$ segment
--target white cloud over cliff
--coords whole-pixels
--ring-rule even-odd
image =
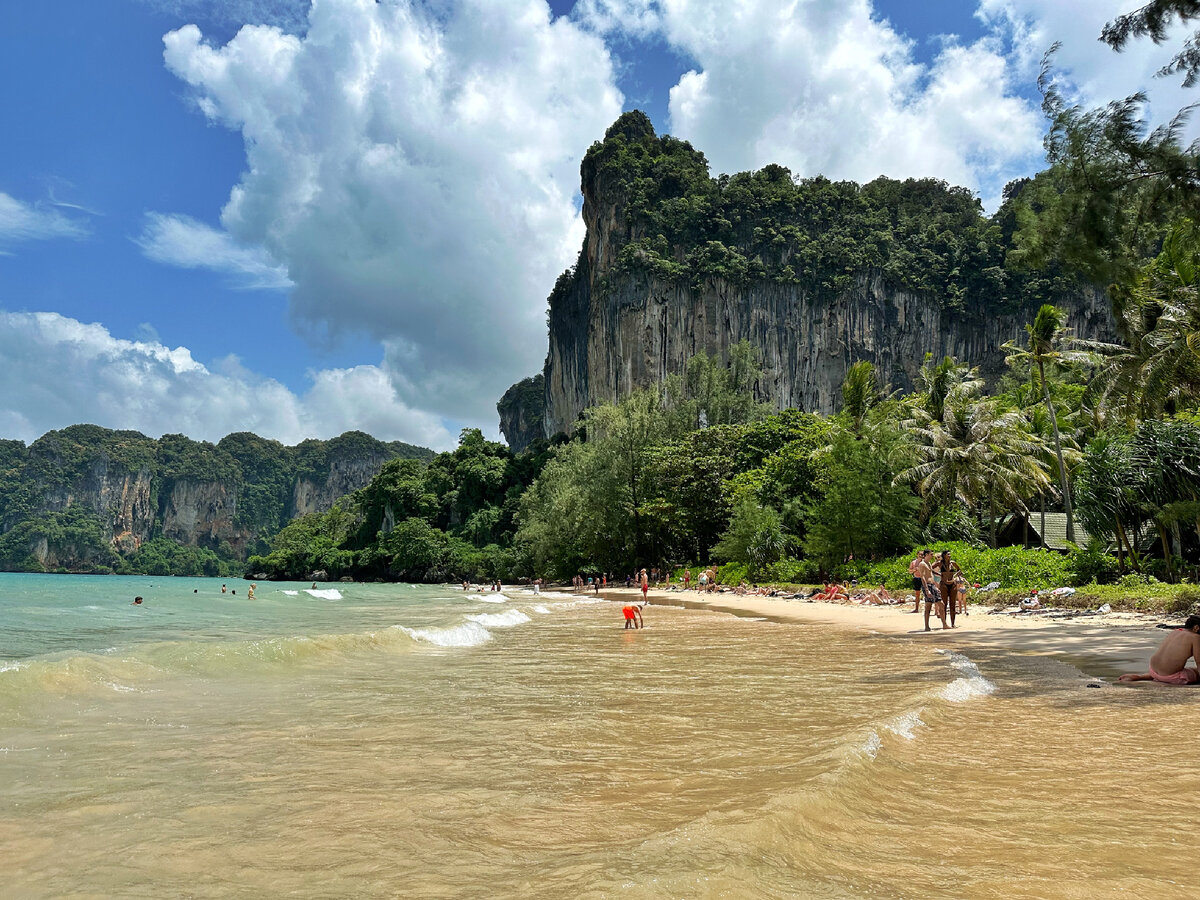
[[[365,0],[316,0],[303,37],[269,27],[247,26],[224,46],[210,46],[196,26],[186,26],[164,37],[167,66],[191,87],[205,116],[243,134],[248,169],[221,212],[221,223],[235,247],[260,246],[289,273],[291,313],[297,325],[323,335],[359,329],[384,343],[392,382],[405,403],[461,419],[494,420],[494,403],[507,385],[539,368],[545,351],[544,301],[558,273],[573,261],[583,237],[575,202],[580,156],[621,111],[610,59],[603,42],[564,17],[553,21],[543,0],[462,0],[434,11],[424,3]]]

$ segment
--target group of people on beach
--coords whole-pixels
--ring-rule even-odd
[[[930,612],[934,612],[945,630],[956,627],[956,617],[958,613],[967,614],[965,598],[967,583],[960,567],[952,558],[949,550],[944,550],[933,559],[933,550],[926,549],[919,552],[909,565],[908,570],[911,575],[914,594],[914,608],[911,613],[919,613],[923,600],[925,631],[930,631]]]

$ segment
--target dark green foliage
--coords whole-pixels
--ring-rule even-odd
[[[486,440],[478,429],[463,429],[457,449],[436,455],[427,466],[414,459],[393,459],[385,463],[372,481],[323,515],[306,516],[286,526],[273,541],[269,553],[252,556],[246,563],[246,572],[279,579],[306,579],[314,572],[323,571],[331,578],[347,575],[361,579],[429,581],[515,577],[529,572],[529,562],[512,544],[520,498],[551,457],[550,443],[539,440],[525,453],[517,457],[504,445]]]
[[[47,433],[27,448],[18,441],[0,441],[0,569],[25,571],[45,568],[38,558],[57,561],[55,570],[141,572],[188,575],[230,571],[239,556],[230,539],[252,550],[267,550],[266,541],[286,524],[298,480],[304,477],[320,485],[338,461],[359,465],[401,456],[428,461],[433,452],[399,442],[384,443],[357,431],[329,441],[307,441],[293,448],[246,433],[231,434],[216,445],[173,434],[155,440],[134,431],[114,431],[89,424]],[[215,485],[217,492],[236,502],[235,535],[208,548],[180,546],[161,536],[163,509],[177,485]],[[129,555],[119,557],[117,544]],[[149,487],[149,497],[137,494]]]
[[[1044,110],[1051,124],[1045,139],[1048,167],[1023,188],[1014,203],[1020,225],[1012,258],[1014,264],[1045,265],[1058,261],[1097,284],[1107,285],[1118,304],[1144,261],[1154,256],[1172,223],[1184,215],[1200,221],[1200,146],[1184,147],[1182,141],[1187,110],[1165,125],[1150,130],[1143,119],[1146,97],[1140,93],[1092,111],[1069,105],[1055,86],[1047,58],[1040,81]]]
[[[42,516],[23,520],[0,537],[0,570],[44,572],[46,568],[34,551],[40,548],[48,551],[46,563],[56,570],[91,572],[94,565],[115,566],[120,561],[104,534],[103,526],[98,516],[89,509],[76,506],[63,511],[48,513]]]
[[[1183,23],[1200,18],[1200,0],[1151,0],[1145,5],[1106,24],[1101,35],[1102,40],[1119,52],[1130,39],[1148,36],[1157,44],[1165,42],[1170,34],[1170,28],[1177,18]],[[1200,80],[1200,30],[1186,38],[1183,48],[1158,73],[1160,77],[1178,73],[1184,74],[1183,86],[1191,88]]]
[[[582,167],[585,194],[623,210],[630,238],[617,252],[618,268],[695,286],[715,277],[738,285],[762,278],[824,292],[843,292],[866,270],[877,271],[896,288],[935,296],[945,307],[999,310],[1040,303],[1072,290],[1076,283],[1050,264],[1040,271],[1019,271],[1006,262],[1013,226],[1008,209],[994,219],[985,218],[972,192],[932,179],[878,179],[864,186],[817,177],[796,182],[787,168],[771,164],[758,171],[710,178],[706,157],[683,140],[656,136],[645,114],[636,111],[624,114],[588,152]],[[569,276],[550,298],[551,306],[570,292]]]
[[[166,538],[159,537],[145,543],[134,553],[116,563],[114,567],[117,574],[134,574],[190,576],[217,576],[234,574],[238,567],[232,560],[220,558],[212,549],[190,546],[184,546]]]
[[[839,429],[826,455],[826,462],[818,483],[819,495],[809,511],[808,534],[803,546],[807,555],[817,560],[829,571],[851,559],[880,558],[912,544],[915,537],[919,501],[909,486],[895,481],[903,465],[896,462],[905,437],[887,426],[873,429],[867,440],[846,429]]]
[[[785,534],[779,514],[771,506],[761,506],[750,499],[742,501],[734,510],[727,529],[713,549],[712,554],[716,559],[737,562],[748,562],[750,566],[749,573],[751,577],[767,574],[769,567],[779,561],[788,549],[789,540]]]

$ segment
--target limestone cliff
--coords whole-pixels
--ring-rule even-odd
[[[540,373],[515,384],[508,389],[497,404],[497,410],[500,416],[500,428],[513,452],[522,452],[534,440],[545,436],[544,412],[545,408],[545,386],[544,375]]]
[[[205,547],[218,551],[224,541],[238,553],[255,534],[245,527],[234,527],[237,508],[237,485],[226,482],[188,479],[175,480],[161,499],[161,532],[163,536],[182,545]]]
[[[81,425],[46,434],[28,447],[18,441],[0,441],[0,569],[94,570],[98,566],[113,567],[149,543],[164,539],[180,546],[210,550],[225,559],[242,559],[294,517],[327,510],[340,498],[366,485],[387,460],[397,457],[432,459],[433,452],[397,442],[385,443],[357,431],[326,441],[306,441],[292,448],[248,434],[230,435],[218,445],[169,434],[155,440],[138,433]]]
[[[544,370],[544,436],[571,431],[581,411],[591,404],[615,400],[682,370],[687,360],[701,351],[726,355],[729,347],[745,339],[761,352],[764,374],[755,391],[776,406],[831,413],[839,406],[841,381],[852,362],[869,359],[895,388],[910,389],[926,354],[950,355],[977,366],[992,380],[1003,371],[1002,343],[1025,336],[1024,327],[1044,301],[1062,306],[1076,335],[1111,340],[1115,329],[1104,293],[1056,271],[1024,272],[1006,265],[1014,223],[1007,207],[988,219],[970,192],[927,179],[898,182],[883,178],[866,185],[815,179],[797,181],[782,167],[711,179],[703,155],[686,143],[657,135],[641,113],[626,113],[589,152],[580,170],[586,237],[576,265],[561,276],[549,299],[549,345]],[[511,442],[528,440],[519,427],[523,412],[509,403],[500,426]]]
[[[338,499],[366,485],[380,470],[384,462],[395,456],[382,447],[377,450],[357,453],[343,452],[331,454],[326,469],[318,475],[297,478],[291,497],[288,513],[289,519],[315,512],[328,511]]]

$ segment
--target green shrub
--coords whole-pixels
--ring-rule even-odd
[[[1093,540],[1084,548],[1077,549],[1068,555],[1072,576],[1072,583],[1077,586],[1093,583],[1104,584],[1113,582],[1118,576],[1119,564],[1116,558],[1105,552],[1100,542]]]
[[[1003,589],[1020,590],[1052,588],[1072,584],[1073,573],[1069,557],[1052,551],[1006,547],[993,550],[980,548],[965,543],[955,542],[933,546],[934,551],[949,550],[968,581],[983,584],[998,581]],[[869,584],[885,583],[891,589],[903,589],[911,586],[911,577],[907,568],[916,551],[875,563],[856,561],[845,565],[836,573],[842,578],[853,578]]]
[[[728,563],[719,568],[717,575],[719,584],[735,586],[748,579],[749,573],[749,566],[741,563]]]
[[[1119,587],[1128,588],[1138,588],[1150,584],[1157,584],[1159,580],[1152,576],[1142,573],[1128,573],[1118,579],[1116,583]]]
[[[797,584],[815,584],[819,578],[819,572],[817,564],[813,560],[803,559],[785,558],[771,565],[767,570],[768,580],[774,583]]]

